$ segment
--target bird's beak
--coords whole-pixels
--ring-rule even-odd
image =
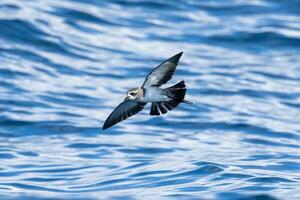
[[[125,101],[129,99],[129,96],[126,96],[124,100]]]

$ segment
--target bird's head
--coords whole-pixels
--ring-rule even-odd
[[[141,89],[142,88],[131,88],[133,89],[129,89],[127,92],[125,99],[125,101],[129,99],[134,100],[135,100],[139,97]]]

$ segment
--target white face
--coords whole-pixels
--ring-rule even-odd
[[[138,94],[139,88],[133,88],[135,89],[131,89],[127,91],[127,94],[125,100],[130,99],[134,99],[132,100],[136,99],[136,98]]]

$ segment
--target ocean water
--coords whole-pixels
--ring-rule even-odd
[[[300,0],[213,0],[209,1],[187,0],[140,0],[21,0],[0,0],[0,199],[165,199],[246,200],[300,199]],[[176,73],[169,85],[185,79],[188,90],[186,98],[193,101],[193,105],[182,104],[174,110],[163,116],[151,117],[149,108],[103,132],[102,126],[107,116],[123,99],[127,89],[141,85],[146,75],[161,62],[180,51],[184,51]]]

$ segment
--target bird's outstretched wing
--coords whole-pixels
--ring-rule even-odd
[[[134,101],[135,100],[127,100],[119,104],[115,109],[109,116],[106,120],[103,126],[103,130],[108,128],[116,124],[121,121],[122,121],[135,114],[142,110],[147,103]]]
[[[147,76],[142,86],[144,88],[150,87],[153,86],[160,86],[163,84],[167,83],[172,77],[175,71],[180,58],[182,56],[183,52],[181,52],[168,59],[159,65],[150,72]]]

